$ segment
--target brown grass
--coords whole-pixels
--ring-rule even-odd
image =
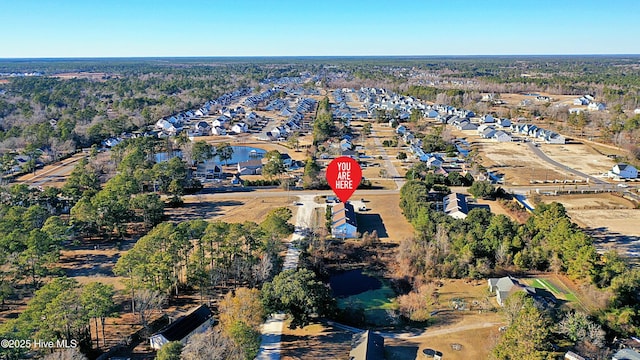
[[[185,206],[173,209],[166,209],[165,212],[169,219],[176,220],[186,220],[200,218],[206,220],[215,220],[238,223],[248,221],[260,223],[271,210],[280,207],[288,207],[292,209],[295,218],[296,207],[291,205],[296,196],[292,193],[291,197],[261,197],[257,195],[254,197],[235,197],[232,195],[197,195],[184,197]]]
[[[367,230],[377,224],[380,227],[378,219],[382,219],[382,225],[387,235],[386,238],[381,231],[378,231],[381,241],[398,243],[403,239],[412,237],[414,233],[413,228],[403,215],[399,205],[399,195],[393,194],[391,195],[368,195],[364,197],[366,206],[368,210],[360,213],[365,216],[359,216],[359,228]],[[361,200],[356,192],[353,199]],[[365,223],[362,223],[364,219]]]
[[[352,333],[332,327],[328,325],[314,324],[305,327],[301,329],[289,329],[289,320],[284,325],[281,344],[281,356],[282,360],[314,359],[348,359],[351,346]]]

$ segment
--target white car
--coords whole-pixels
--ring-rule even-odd
[[[629,186],[627,184],[621,183],[616,186],[623,188],[628,188]]]

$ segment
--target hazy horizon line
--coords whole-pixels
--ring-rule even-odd
[[[640,53],[615,53],[607,54],[597,53],[563,54],[558,53],[554,54],[467,54],[463,55],[449,54],[427,55],[183,55],[173,56],[169,55],[151,56],[82,56],[60,57],[0,57],[0,61],[15,60],[90,60],[113,59],[205,59],[209,58],[214,59],[237,59],[266,58],[449,58],[498,57],[607,57],[640,56]]]

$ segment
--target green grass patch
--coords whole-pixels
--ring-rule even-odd
[[[338,299],[338,307],[342,309],[349,307],[359,307],[366,311],[377,310],[397,309],[397,304],[392,300],[395,298],[395,294],[392,289],[385,285],[384,285],[379,289],[367,291],[360,294],[354,295],[346,298]]]
[[[549,280],[545,279],[535,279],[544,285],[548,290],[557,295],[562,294],[564,293],[562,292],[555,287]]]

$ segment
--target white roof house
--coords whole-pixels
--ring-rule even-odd
[[[612,170],[610,170],[608,174],[610,178],[619,179],[634,179],[638,177],[638,171],[634,166],[627,164],[621,163],[613,166]]]

